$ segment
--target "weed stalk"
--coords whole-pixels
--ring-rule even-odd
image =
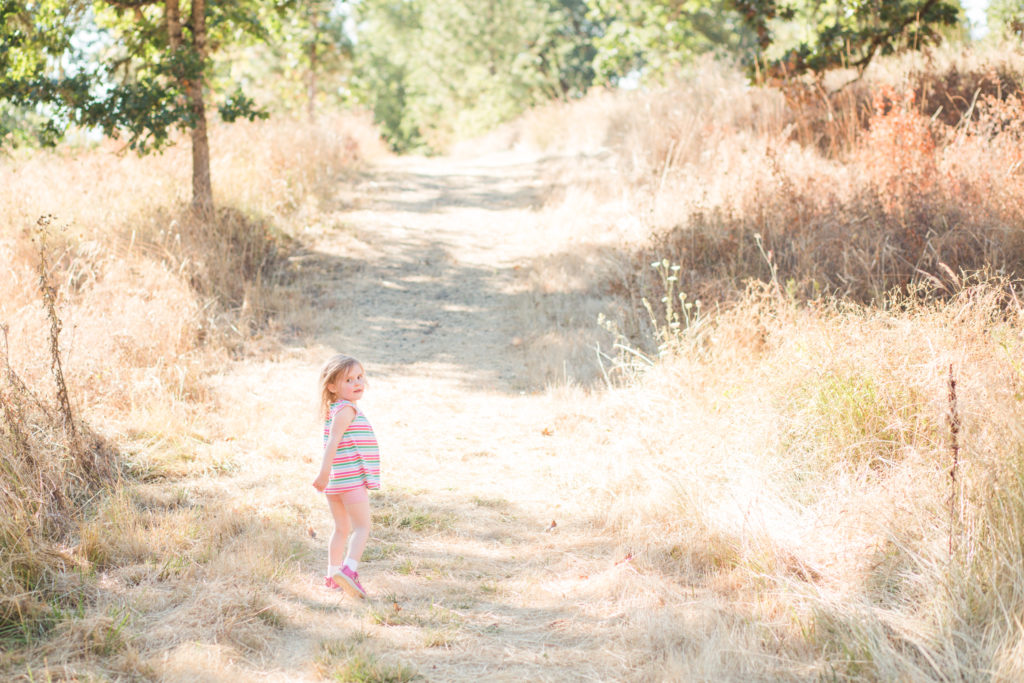
[[[957,406],[956,379],[953,364],[950,364],[948,379],[948,401],[949,411],[947,417],[950,433],[951,466],[949,472],[951,479],[950,512],[949,548],[950,557],[952,558],[955,551],[959,527],[959,504],[958,485],[959,453],[960,449],[959,436],[961,422]]]
[[[56,287],[50,283],[50,266],[47,259],[46,239],[49,227],[53,221],[53,216],[45,215],[37,220],[37,243],[39,255],[38,267],[40,291],[50,324],[50,344],[51,366],[57,389],[57,402],[63,417],[64,428],[73,448],[77,452],[78,439],[60,358],[59,337],[62,327],[62,322],[56,312]]]

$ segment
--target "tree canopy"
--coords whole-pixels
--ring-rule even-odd
[[[59,138],[74,113],[74,103],[79,102],[87,91],[88,75],[69,68],[69,64],[86,64],[78,58],[81,51],[71,42],[76,26],[88,10],[88,3],[47,0],[31,3],[26,0],[0,0],[0,100],[6,105],[0,118],[0,142],[33,137],[43,144],[51,144]],[[19,115],[18,108],[29,110],[41,103],[50,104],[48,115]]]
[[[942,29],[954,26],[962,21],[962,9],[958,0],[732,0],[732,4],[745,23],[758,37],[758,50],[747,58],[748,63],[755,64],[759,61],[776,75],[794,75],[810,71],[817,72],[840,66],[863,70],[877,55],[888,54],[904,49],[916,49],[942,42]],[[783,24],[800,27],[801,37],[779,44],[779,29]]]
[[[990,0],[986,11],[986,15],[989,32],[997,37],[1004,37],[1015,36],[1019,39],[1024,37],[1024,4],[1019,0]]]
[[[957,0],[88,0],[0,0],[0,145],[32,140],[52,144],[73,124],[124,138],[141,153],[167,145],[175,129],[191,134],[194,152],[194,196],[198,204],[210,204],[208,161],[204,161],[206,105],[214,101],[223,120],[264,115],[252,98],[254,88],[289,109],[304,106],[311,119],[319,101],[348,102],[371,108],[387,140],[398,150],[441,148],[455,138],[477,134],[537,103],[580,96],[596,84],[664,78],[702,54],[715,53],[746,63],[751,72],[786,77],[842,66],[863,69],[878,55],[933,44],[964,18]],[[1016,3],[994,0],[993,9],[1004,23],[1013,24]]]
[[[44,143],[54,143],[71,125],[98,129],[110,137],[126,137],[129,147],[143,153],[167,145],[174,130],[189,131],[193,145],[193,203],[205,209],[212,207],[206,127],[206,105],[211,53],[226,44],[265,39],[264,15],[280,8],[253,0],[228,0],[209,4],[204,0],[97,0],[91,4],[75,0],[0,0],[0,68],[0,100],[37,115],[19,119],[21,132],[38,122],[37,138]],[[226,93],[217,109],[225,121],[262,115],[245,94],[237,90]]]
[[[734,55],[754,49],[757,39],[735,8],[732,0],[591,0],[591,15],[604,29],[594,42],[598,50],[595,67],[605,82],[614,82],[628,74],[643,72],[655,77],[662,77],[672,70],[702,54]]]

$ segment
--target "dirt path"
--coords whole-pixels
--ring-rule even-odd
[[[384,668],[407,666],[429,681],[627,679],[633,666],[616,654],[615,609],[603,603],[614,553],[584,519],[575,521],[559,499],[557,487],[558,447],[549,427],[555,393],[530,384],[517,338],[524,307],[530,304],[519,274],[545,240],[535,214],[542,200],[537,161],[509,156],[465,161],[402,160],[382,167],[353,191],[358,203],[338,209],[334,225],[312,226],[297,285],[318,307],[315,335],[263,363],[241,363],[218,381],[224,397],[240,384],[253,396],[251,412],[234,429],[257,463],[225,484],[234,501],[252,501],[271,523],[278,519],[290,554],[276,553],[267,571],[278,577],[263,589],[263,599],[281,621],[272,639],[232,660],[231,651],[184,642],[172,653],[167,675],[184,679],[210,670],[203,662],[214,657],[224,678],[262,674],[285,680],[312,679],[353,666],[364,656]],[[373,500],[376,527],[360,573],[373,597],[362,605],[320,587],[330,525],[325,505],[310,487],[318,446],[310,396],[319,362],[336,350],[364,359],[372,385],[362,404],[383,443],[385,490]],[[309,525],[317,538],[294,538],[295,529]]]

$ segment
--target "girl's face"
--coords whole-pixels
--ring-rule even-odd
[[[362,397],[367,385],[363,369],[360,365],[357,364],[349,369],[347,373],[339,373],[333,382],[328,383],[327,387],[336,400],[346,400],[355,403]]]

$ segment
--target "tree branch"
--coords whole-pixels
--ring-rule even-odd
[[[158,4],[160,0],[106,0],[106,4],[123,9],[140,9],[149,6]]]
[[[921,7],[913,14],[909,14],[899,25],[895,30],[889,30],[882,34],[878,34],[870,41],[868,53],[863,57],[852,65],[859,71],[863,71],[868,66],[879,49],[892,37],[900,35],[908,25],[924,16],[932,6],[933,6],[940,0],[925,0]]]

